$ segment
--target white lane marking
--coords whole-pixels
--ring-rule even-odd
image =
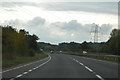
[[[79,62],[77,60],[74,61]]]
[[[84,64],[80,62],[78,63],[83,66],[84,66]]]
[[[28,72],[31,72],[33,70],[28,70]]]
[[[102,80],[105,80],[99,75],[95,75]]]
[[[86,66],[84,64],[73,58],[73,60],[77,62],[81,65],[85,67],[85,68],[91,72],[97,76],[95,77],[97,77],[102,80],[104,80],[101,76],[96,74],[93,70]]]
[[[73,59],[74,61],[76,60],[74,59]]]
[[[40,67],[36,67],[36,69],[38,68]]]
[[[33,68],[34,71],[36,68]]]
[[[46,58],[35,62],[29,63],[28,64],[17,67],[10,69],[0,72],[0,73],[4,73],[10,71],[23,67],[36,63],[47,59],[49,57]]]
[[[25,72],[22,74],[27,74],[29,72]]]
[[[34,70],[38,68],[46,64],[47,63],[51,60],[51,56],[49,54],[49,60],[48,60],[40,65],[32,69],[34,69]],[[32,70],[28,70],[28,72],[25,72],[20,75],[19,75],[14,78],[13,78],[9,80],[14,80],[14,79],[22,76],[29,73],[29,72],[34,71]]]
[[[9,80],[15,80],[13,78]]]
[[[24,75],[19,75],[17,76],[15,77],[17,78],[22,76]]]
[[[93,70],[86,66],[84,67],[89,70],[91,72],[93,72]]]

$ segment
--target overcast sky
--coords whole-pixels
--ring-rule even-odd
[[[57,44],[61,42],[68,42],[73,41],[81,43],[81,42],[86,41],[92,41],[94,40],[90,38],[94,35],[92,35],[89,33],[93,30],[93,26],[96,26],[92,23],[99,24],[100,28],[100,32],[99,39],[100,42],[106,41],[109,39],[111,30],[118,27],[118,3],[116,2],[67,2],[23,2],[2,2],[1,0],[0,5],[0,24],[5,25],[11,25],[16,28],[19,29],[25,29],[31,33],[29,34],[36,34],[40,39],[39,41],[49,42],[50,43]]]

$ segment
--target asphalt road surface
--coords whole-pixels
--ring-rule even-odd
[[[3,78],[10,78],[12,80],[20,78],[20,79],[25,78],[70,78],[93,79],[103,80],[107,80],[107,78],[109,78],[108,80],[110,80],[110,78],[117,79],[118,77],[118,64],[112,62],[99,60],[93,59],[82,57],[70,55],[61,54],[57,54],[53,53],[55,54],[49,54],[49,57],[46,58],[38,61],[29,63],[27,64],[23,64],[16,67],[5,70],[4,69],[2,74]]]

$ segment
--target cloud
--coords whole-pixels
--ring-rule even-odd
[[[109,33],[111,30],[113,26],[114,25],[108,24],[102,24],[101,26],[101,30],[102,34],[107,34],[105,35],[109,34]]]
[[[54,3],[50,2],[52,3],[47,3],[43,4],[44,8],[48,10],[59,11],[82,11],[89,12],[100,13],[104,13],[117,14],[118,7],[118,3],[116,2],[52,2]]]
[[[44,19],[40,17],[36,17],[26,23],[28,24],[28,25],[32,27],[33,26],[37,26],[45,24],[45,19]]]
[[[16,19],[16,20],[5,21],[3,24],[4,25],[6,24],[11,25],[16,28],[19,29],[25,29],[31,33],[29,34],[36,34],[39,38],[40,36],[40,41],[51,42],[49,43],[54,43],[65,42],[63,41],[68,42],[73,41],[82,42],[86,40],[86,41],[90,41],[91,40],[90,35],[91,26],[93,26],[93,24],[87,24],[83,25],[83,24],[77,22],[77,20],[72,20],[68,22],[58,22],[50,23],[46,22],[46,20],[40,17],[36,17],[31,20],[29,20],[25,22]],[[110,24],[105,24],[101,25],[102,30],[104,35],[108,35],[109,37],[109,34],[108,34],[110,31],[112,27],[112,25]]]
[[[38,7],[40,7],[44,9],[44,10],[53,11],[82,11],[86,12],[101,13],[113,14],[117,15],[118,11],[118,3],[116,2],[44,2],[40,3],[30,2],[4,2],[3,2],[1,7],[0,5],[0,7],[4,8],[8,7],[6,8],[15,8],[17,6],[21,7],[24,6],[32,6],[40,8]]]
[[[12,2],[1,2],[1,6],[0,7],[5,8],[13,8],[17,6],[21,7],[24,6],[36,6],[36,3],[28,2],[14,2],[10,1]]]
[[[81,24],[78,23],[77,20],[72,20],[69,22],[64,24],[63,28],[61,29],[68,30],[78,30],[79,28],[80,26],[81,28]]]

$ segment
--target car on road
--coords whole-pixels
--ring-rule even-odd
[[[87,52],[88,51],[83,51],[83,54],[86,54]]]
[[[50,51],[51,54],[53,54],[53,51]]]
[[[58,51],[61,53],[63,51]]]

